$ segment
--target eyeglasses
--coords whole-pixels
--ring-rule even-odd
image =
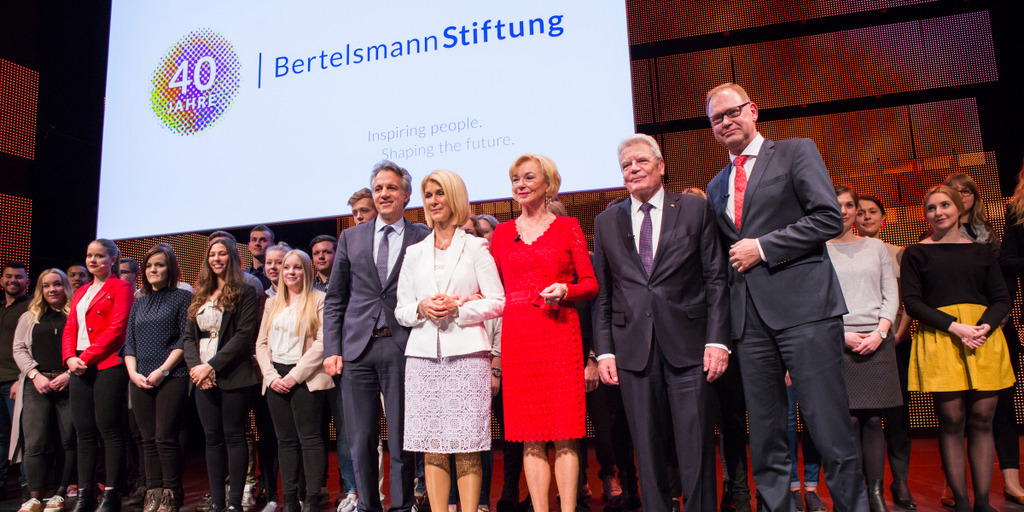
[[[966,189],[959,189],[957,190],[960,196],[966,196],[973,195],[973,193],[970,189],[964,188]]]
[[[708,117],[713,127],[722,123],[725,117],[732,119],[736,118],[741,114],[744,107],[752,103],[748,101],[735,107],[728,109],[724,112]]]

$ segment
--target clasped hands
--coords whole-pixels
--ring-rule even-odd
[[[158,368],[151,372],[147,377],[137,372],[133,372],[130,374],[130,378],[135,385],[141,389],[151,389],[160,385],[164,381],[164,376],[160,369]]]
[[[37,374],[34,379],[31,379],[32,384],[40,394],[44,394],[52,392],[58,392],[65,389],[70,379],[69,374],[65,372],[52,379],[47,378],[45,375]],[[17,386],[12,386],[11,399],[16,398],[16,394]]]
[[[873,331],[869,333],[846,332],[844,336],[845,345],[854,353],[862,355],[868,355],[876,351],[881,344],[883,339],[877,331]]]
[[[948,329],[949,333],[956,336],[968,347],[972,349],[976,349],[982,346],[987,340],[987,334],[991,331],[991,326],[987,324],[983,324],[979,326],[973,326],[957,322],[953,322]]]
[[[280,394],[286,394],[290,392],[293,387],[297,385],[297,381],[290,375],[286,375],[285,377],[279,377],[272,380],[269,386],[272,390]]]
[[[430,320],[437,321],[446,319],[454,315],[460,305],[464,303],[466,299],[457,296],[453,297],[442,293],[439,293],[423,299],[419,305],[419,314],[423,317]]]
[[[202,363],[191,368],[189,372],[190,377],[195,385],[202,390],[207,390],[212,388],[215,384],[215,375],[212,366],[207,363]]]

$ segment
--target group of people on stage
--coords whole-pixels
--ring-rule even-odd
[[[311,241],[310,253],[275,242],[272,230],[258,225],[249,236],[254,265],[243,270],[236,241],[227,231],[212,233],[195,287],[183,283],[177,256],[169,244],[157,243],[137,265],[104,238],[87,245],[83,277],[77,267],[40,271],[32,297],[24,264],[6,263],[0,282],[6,299],[0,314],[0,391],[11,398],[10,460],[21,461],[28,494],[20,512],[62,512],[69,489],[77,483],[76,512],[118,512],[124,492],[128,403],[141,440],[142,512],[177,512],[182,502],[183,422],[193,399],[205,434],[209,512],[250,510],[257,466],[269,502],[288,512],[317,511],[326,500],[325,404],[338,429],[339,512],[382,512],[381,463],[389,461],[391,512],[426,507],[441,512],[457,502],[465,512],[489,508],[492,399],[499,393],[506,444],[505,511],[519,502],[518,471],[524,472],[532,510],[548,511],[552,469],[562,512],[586,508],[585,460],[578,441],[585,437],[589,395],[601,383],[621,395],[590,411],[599,435],[621,437],[598,446],[601,465],[617,466],[623,488],[611,506],[618,510],[674,510],[701,511],[751,510],[743,418],[749,416],[750,463],[761,511],[824,510],[809,482],[802,493],[791,467],[790,396],[798,400],[836,511],[887,511],[882,485],[888,438],[894,504],[915,510],[908,483],[907,391],[932,391],[940,424],[939,444],[950,502],[957,512],[988,511],[993,462],[998,451],[1008,500],[1024,503],[1011,394],[1020,344],[1008,313],[1018,277],[1024,272],[1024,180],[1009,203],[1003,244],[987,221],[979,191],[969,176],[957,173],[924,194],[923,208],[930,230],[906,251],[877,239],[886,215],[881,201],[833,183],[815,144],[807,139],[767,140],[757,131],[758,108],[741,86],[727,82],[707,92],[706,106],[714,137],[728,150],[729,162],[702,191],[671,192],[664,187],[665,163],[656,140],[642,133],[626,137],[616,148],[627,196],[594,218],[593,254],[578,220],[558,211],[559,172],[548,157],[524,153],[509,168],[511,191],[520,213],[508,222],[472,215],[467,188],[457,173],[438,169],[420,180],[426,226],[407,221],[403,212],[414,191],[409,171],[387,160],[372,168],[370,184],[349,201],[358,225]],[[714,424],[721,430],[725,483],[717,499]],[[606,499],[611,499],[615,470],[602,468]],[[386,416],[387,456],[380,454],[381,415]],[[56,467],[56,493],[48,493],[48,473]],[[967,465],[972,470],[973,506],[967,488]],[[251,412],[260,441],[252,447]],[[421,475],[427,503],[413,482]]]

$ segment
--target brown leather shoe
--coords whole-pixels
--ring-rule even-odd
[[[143,504],[142,512],[157,512],[160,505],[162,494],[162,489],[150,489],[145,492]]]
[[[170,489],[163,489],[162,492],[159,506],[156,512],[179,512],[179,500],[174,490]]]

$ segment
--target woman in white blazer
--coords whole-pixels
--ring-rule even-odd
[[[411,328],[407,348],[404,450],[425,453],[425,481],[432,510],[446,510],[451,482],[449,454],[454,454],[460,499],[463,511],[477,511],[483,477],[479,452],[490,450],[491,343],[483,321],[501,316],[504,302],[504,291],[486,240],[469,235],[459,227],[469,219],[469,205],[466,188],[461,178],[454,172],[439,170],[424,178],[421,186],[427,222],[433,231],[423,241],[408,247],[399,277],[396,316],[398,323]]]

